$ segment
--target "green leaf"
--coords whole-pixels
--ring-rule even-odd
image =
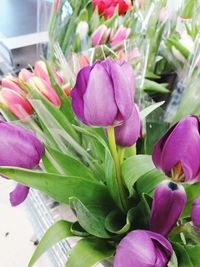
[[[194,245],[196,246],[191,245],[187,245],[185,248],[187,252],[194,267],[199,267],[200,265],[200,256],[199,258],[200,252],[200,245]]]
[[[167,43],[168,41],[169,46],[173,47],[171,46],[173,46],[187,59],[189,57],[190,53],[188,49],[184,46],[175,38],[168,38]]]
[[[28,267],[32,267],[34,264],[44,252],[45,252],[51,247],[58,242],[67,237],[73,236],[73,235],[70,230],[71,226],[71,223],[63,220],[61,220],[57,222],[50,227],[42,238],[33,255],[28,265]]]
[[[186,250],[183,246],[178,243],[172,243],[173,248],[176,254],[176,255],[178,262],[178,267],[194,267]],[[197,267],[199,266],[194,266]]]
[[[81,226],[77,220],[76,222],[72,224],[71,229],[70,229],[72,233],[76,236],[82,237],[86,237],[90,235],[89,233],[84,230]]]
[[[79,241],[76,245],[71,251],[69,258],[69,259],[66,264],[66,267],[90,267],[102,260],[110,258],[114,253],[114,249],[111,247],[109,245],[106,241],[99,239],[92,239],[87,238],[89,239],[83,239]]]
[[[73,197],[71,197],[69,201],[70,205],[70,206],[75,212],[79,223],[88,233],[97,237],[104,238],[110,238],[111,236],[106,230],[104,225],[105,223],[105,219],[108,213],[111,209],[109,203],[105,204],[101,203],[91,203],[86,206],[77,198]]]
[[[152,199],[149,195],[143,193],[141,196],[141,200],[137,206],[133,208],[132,207],[131,213],[132,227],[135,229],[149,229],[150,208],[151,207]]]
[[[77,160],[70,156],[52,148],[48,146],[46,146],[46,148],[49,152],[53,158],[57,163],[57,164],[60,168],[60,173],[64,175],[78,176],[87,179],[91,179],[96,180],[91,170],[79,160]]]
[[[164,101],[163,101],[156,103],[149,106],[141,111],[140,112],[140,116],[141,120],[145,119],[149,114],[159,107],[164,104]]]
[[[102,184],[91,180],[87,180],[81,177],[69,176],[62,176],[57,174],[53,174],[19,168],[11,167],[0,167],[0,174],[5,176],[20,183],[47,193],[50,196],[56,200],[68,204],[69,202],[69,197],[76,197],[86,205],[91,203],[100,205],[99,204],[107,206],[108,202],[111,206],[113,203],[112,199],[106,187]]]
[[[168,94],[170,91],[161,84],[158,83],[150,80],[145,79],[144,83],[143,90],[148,93],[157,93]]]
[[[152,161],[152,157],[149,155],[136,155],[131,157],[130,157],[126,160],[123,163],[121,169],[122,167],[122,175],[125,183],[129,191],[130,195],[134,194],[133,193],[133,187],[138,178],[142,176],[149,171],[155,169],[155,167]]]
[[[144,193],[146,193],[150,195],[151,197],[153,194],[153,192],[156,186],[165,179],[166,179],[166,176],[158,170],[156,169],[155,169],[148,172],[142,176],[138,179],[135,185],[136,191],[141,195]]]
[[[119,210],[112,210],[107,216],[105,222],[105,226],[108,231],[115,234],[119,234],[120,235],[125,233],[128,232],[131,226],[130,209],[129,211],[127,215],[126,215]]]
[[[123,207],[120,196],[119,190],[116,179],[116,175],[114,163],[108,145],[104,139],[99,135],[98,134],[93,132],[89,129],[86,130],[86,129],[75,126],[74,126],[78,131],[82,132],[82,133],[94,138],[104,147],[105,151],[105,173],[107,185],[109,191],[113,199],[118,207],[119,207],[122,211]]]
[[[192,185],[187,185],[186,184],[185,189],[187,196],[187,201],[186,206],[181,216],[183,218],[189,217],[191,212],[192,207],[192,203],[196,198],[200,196],[200,181],[199,183],[191,184]]]
[[[154,147],[156,143],[161,137],[168,129],[169,127],[169,123],[165,122],[156,121],[155,122],[156,118],[153,118],[152,121],[150,117],[150,121],[147,121],[146,124],[146,133],[144,146],[145,152],[146,154],[150,154],[151,155],[153,153]],[[157,113],[156,115],[154,111],[154,114],[152,112],[151,116],[155,115],[157,118]]]

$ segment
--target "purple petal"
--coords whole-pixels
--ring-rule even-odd
[[[0,122],[0,141],[1,139],[0,146],[0,166],[13,166],[26,168],[31,169],[35,168],[38,165],[41,158],[44,153],[44,147],[36,137],[34,133],[31,131],[23,128],[14,124],[5,122]]]
[[[196,228],[200,229],[200,197],[199,197],[194,201],[193,201],[192,205],[191,218],[193,223]]]
[[[106,70],[109,75],[112,79],[112,81],[114,89],[114,93],[115,101],[117,105],[119,113],[118,116],[118,120],[126,120],[130,117],[132,110],[135,91],[135,76],[132,67],[128,63],[124,62],[116,62],[112,60],[108,59],[100,63]]]
[[[168,138],[163,148],[161,160],[161,164],[162,168],[166,173],[170,171],[179,161],[181,161],[185,176],[187,181],[190,180],[198,175],[200,163],[199,150],[200,152],[200,144],[199,123],[199,119],[195,116],[188,116],[181,120],[174,129]]]
[[[91,66],[88,66],[81,69],[78,74],[77,77],[76,83],[70,94],[72,98],[72,108],[78,119],[87,124],[84,114],[84,109],[83,96],[86,91],[90,73],[92,68]]]
[[[183,187],[174,183],[166,181],[164,181],[157,187],[155,191],[151,210],[150,221],[150,230],[156,232],[165,236],[168,234],[176,223],[180,216],[180,215],[184,208],[186,203],[186,194]]]
[[[131,146],[136,143],[136,142],[140,135],[141,125],[141,123],[139,115],[139,110],[136,104],[135,105],[134,103],[133,108],[131,115],[122,125],[115,127],[115,133],[116,141],[117,145],[125,147],[127,147]]]
[[[153,161],[155,165],[158,169],[162,169],[161,166],[161,160],[162,150],[167,139],[170,135],[176,126],[178,124],[176,124],[168,130],[155,145],[154,148],[154,150],[152,156]]]
[[[115,101],[112,81],[111,80],[104,67],[97,62],[90,73],[87,89],[83,97],[84,105],[84,115],[86,120],[88,124],[98,126],[111,126],[114,124],[118,111]]]
[[[159,234],[150,231],[140,230],[136,230],[131,232],[123,238],[117,248],[116,253],[114,260],[114,267],[145,267],[162,267],[166,266],[170,259],[172,254],[172,249],[171,245],[164,237]]]
[[[161,235],[150,231],[148,231],[148,233],[151,238],[154,245],[156,249],[157,260],[156,261],[155,266],[161,267],[166,266],[166,265],[169,261],[171,258],[173,251],[171,244],[168,241],[168,240]]]
[[[142,266],[150,266],[154,267],[154,264],[156,260],[156,256],[154,252],[154,247],[152,242],[148,235],[145,231],[140,230],[136,230],[131,232],[124,238],[122,240],[118,246],[116,251],[116,255],[114,261],[114,267],[120,267],[125,266],[130,267],[135,266],[139,267]]]
[[[26,198],[29,192],[29,187],[23,186],[25,185],[18,184],[17,185],[14,190],[10,193],[10,201],[12,206],[16,206],[22,203]]]

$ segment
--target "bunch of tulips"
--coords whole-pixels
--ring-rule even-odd
[[[54,89],[45,62],[37,62],[33,71],[22,70],[17,78],[13,77],[6,77],[2,82],[2,88],[0,92],[2,108],[6,107],[11,114],[19,119],[20,125],[12,122],[0,121],[1,152],[0,159],[0,174],[4,177],[17,181],[18,185],[10,195],[11,203],[14,207],[24,201],[28,193],[29,187],[36,188],[47,193],[57,200],[69,204],[75,212],[80,230],[75,232],[71,222],[65,222],[66,235],[60,238],[79,235],[85,239],[77,242],[87,242],[83,253],[90,253],[91,261],[83,266],[91,266],[98,261],[108,257],[114,257],[113,266],[118,267],[148,266],[166,267],[172,260],[173,250],[177,255],[177,262],[181,262],[180,246],[184,246],[191,241],[194,248],[198,238],[193,239],[191,234],[187,242],[187,225],[194,225],[195,237],[198,237],[200,206],[199,188],[200,172],[200,118],[195,115],[190,115],[183,118],[175,124],[156,142],[152,156],[142,155],[136,155],[136,145],[138,140],[142,141],[142,112],[134,101],[136,88],[136,78],[132,67],[126,61],[116,61],[109,58],[84,67],[79,72],[71,91],[62,98]],[[65,131],[61,138],[68,137],[67,151],[64,147],[56,147],[49,143],[49,134],[45,125],[45,118],[38,116],[38,137],[30,130],[25,118],[34,116],[29,94],[35,91],[39,94],[32,96],[39,99],[51,113],[52,122],[57,117],[59,124],[60,111],[64,117],[64,110],[68,107],[62,104],[64,99],[72,102],[67,111],[72,110],[73,117],[64,119],[74,125],[75,133]],[[59,88],[63,89],[63,80],[52,67],[51,73],[54,77],[54,81]],[[79,256],[72,249],[72,253],[66,266],[70,266]],[[46,161],[49,153],[54,157],[53,164]],[[98,257],[93,260],[91,251],[97,253]],[[181,234],[185,236],[183,241],[177,237]],[[27,86],[31,87],[33,91],[26,92]],[[46,139],[40,132],[48,133]],[[52,129],[57,130],[58,125],[53,125]],[[28,266],[34,264],[33,259]],[[41,171],[37,171],[40,164]],[[140,211],[143,217],[139,218]],[[35,109],[36,114],[41,114]],[[41,249],[39,245],[36,251]]]

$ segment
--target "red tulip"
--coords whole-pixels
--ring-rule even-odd
[[[103,14],[105,18],[108,18],[113,16],[114,12],[118,5],[118,14],[121,15],[125,14],[131,7],[132,5],[130,0],[94,0],[92,1],[93,7],[95,10],[97,7],[99,15],[100,14]]]

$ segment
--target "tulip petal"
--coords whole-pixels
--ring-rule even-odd
[[[77,76],[76,84],[75,85],[70,94],[72,98],[72,108],[78,119],[87,124],[84,113],[84,107],[83,96],[86,91],[90,73],[92,68],[91,66],[87,66],[80,70]]]
[[[157,266],[158,267],[162,267],[166,266],[170,259],[172,254],[172,249],[171,245],[164,237],[159,234],[150,231],[140,230],[136,230],[129,233],[121,241],[117,248],[116,253],[114,260],[114,267],[124,267],[122,266],[131,267],[153,267]]]
[[[166,181],[164,181],[157,187],[155,191],[151,210],[150,221],[150,230],[158,233],[165,236],[168,234],[176,223],[178,219],[186,204],[186,194],[183,187],[174,183]]]
[[[154,148],[154,150],[152,156],[153,161],[155,165],[158,169],[162,169],[161,162],[161,160],[162,150],[167,139],[173,131],[177,124],[176,124],[168,130],[155,145]]]
[[[136,143],[136,142],[140,135],[141,125],[141,123],[139,115],[139,110],[136,104],[133,105],[133,110],[130,117],[125,121],[122,125],[115,127],[115,136],[117,145],[124,146],[122,147],[127,147],[131,146]]]
[[[35,136],[32,132],[21,127],[10,123],[0,122],[0,152],[1,150],[0,159],[0,166],[14,166],[26,168],[31,169],[35,168],[39,163],[41,157],[44,153],[44,147]]]
[[[199,174],[200,168],[200,159],[199,155],[200,147],[200,141],[199,126],[200,128],[199,118],[195,116],[188,116],[181,120],[176,126],[171,133],[166,141],[162,150],[161,160],[161,164],[162,170],[166,173],[170,172],[170,171],[180,160],[182,165],[186,180],[187,181],[191,181],[191,179],[195,179]]]
[[[89,125],[107,126],[111,126],[114,122],[117,115],[118,110],[116,105],[115,100],[113,89],[113,83],[104,67],[98,61],[91,71],[86,91],[83,97],[84,101],[84,116]]]
[[[28,195],[29,191],[29,187],[19,184],[18,183],[14,190],[10,193],[10,200],[11,204],[13,207],[18,205],[22,203],[26,198]]]
[[[5,88],[3,88],[0,92],[0,103],[4,105],[19,119],[25,119],[27,116],[32,115],[33,111],[32,107],[26,99],[21,95],[17,92],[13,90]]]
[[[130,117],[133,107],[133,102],[135,91],[135,76],[132,68],[128,63],[124,62],[122,62],[118,63],[112,60],[105,60],[107,61],[102,61],[100,64],[104,66],[110,76],[111,76],[114,89],[114,93],[115,99],[119,112],[118,117],[119,121],[122,120],[126,120]]]
[[[192,206],[191,217],[193,224],[196,228],[200,229],[200,197],[198,197],[194,202],[193,200]]]

